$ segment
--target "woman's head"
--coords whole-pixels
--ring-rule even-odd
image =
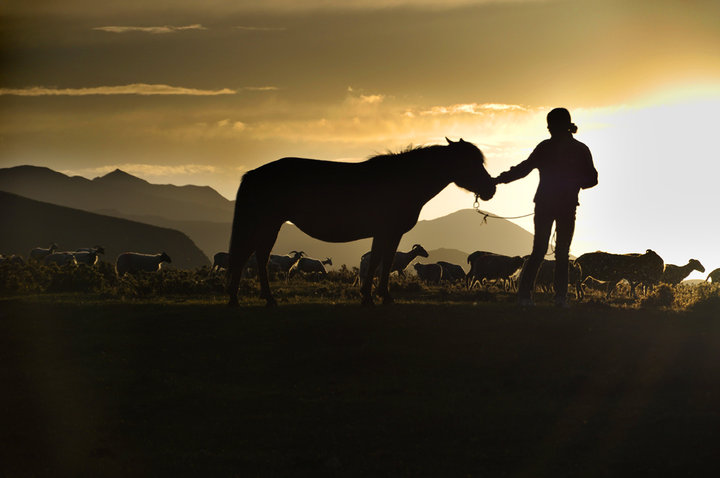
[[[551,134],[564,133],[568,132],[573,133],[577,133],[577,126],[571,122],[570,112],[564,108],[555,108],[548,113],[547,120],[548,128]]]

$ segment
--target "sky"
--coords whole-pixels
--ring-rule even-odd
[[[555,106],[568,107],[579,130],[575,137],[590,147],[599,175],[599,186],[581,193],[572,254],[601,250],[615,253],[657,251],[667,263],[682,264],[697,257],[709,271],[720,266],[719,226],[713,208],[717,201],[718,156],[715,147],[720,96],[720,2],[709,0],[342,0],[245,0],[128,0],[121,2],[98,0],[1,0],[0,13],[0,167],[31,164],[92,178],[119,168],[155,183],[210,185],[229,198],[233,198],[243,172],[284,156],[353,161],[409,146],[442,143],[445,137],[475,142],[486,155],[488,169],[494,176],[525,159],[537,143],[548,137],[544,116]],[[497,196],[480,207],[500,216],[519,216],[532,212],[537,172],[524,179],[498,188]],[[429,219],[472,206],[473,195],[451,186],[425,206],[420,219]],[[532,231],[531,217],[515,222]]]

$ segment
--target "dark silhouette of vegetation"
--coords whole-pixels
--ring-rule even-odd
[[[0,263],[0,297],[69,293],[80,294],[77,299],[90,298],[113,300],[155,300],[165,298],[200,301],[218,301],[225,297],[226,277],[224,273],[213,272],[208,266],[192,270],[167,269],[156,272],[142,272],[117,276],[114,265],[101,260],[94,267],[83,264],[64,266],[6,262]],[[576,303],[605,304],[622,307],[644,307],[682,309],[716,305],[720,299],[720,284],[702,283],[694,285],[681,284],[674,286],[662,284],[646,295],[633,297],[630,286],[621,281],[613,298],[606,298],[604,288],[594,290],[586,287],[584,300]],[[353,284],[359,271],[356,267],[350,268],[343,264],[336,270],[328,271],[325,276],[313,275],[298,277],[288,284],[282,274],[269,274],[278,297],[289,303],[316,303],[355,302],[361,299],[361,290]],[[390,293],[405,302],[471,302],[506,302],[514,300],[514,292],[508,291],[503,282],[488,282],[469,291],[463,282],[425,282],[418,275],[406,275],[406,277],[393,277],[389,284]],[[258,280],[254,277],[240,279],[238,295],[245,304],[255,304],[260,287]],[[540,300],[550,299],[551,290],[536,293]]]

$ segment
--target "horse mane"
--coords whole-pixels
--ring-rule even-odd
[[[367,159],[367,162],[372,162],[392,160],[408,160],[424,152],[442,147],[442,145],[428,145],[414,146],[411,144],[397,152],[389,151],[385,153],[373,156]]]
[[[444,148],[448,146],[452,146],[456,148],[472,148],[476,150],[482,155],[482,152],[472,143],[464,141],[461,139],[456,142],[452,142],[447,145],[429,145],[413,146],[412,144],[397,152],[387,151],[389,152],[370,157],[365,161],[372,164],[382,161],[404,161],[415,160],[417,157],[426,153],[437,152],[440,148]],[[483,163],[485,162],[483,155]]]

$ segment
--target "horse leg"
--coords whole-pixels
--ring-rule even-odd
[[[379,245],[380,241],[374,236],[372,243],[370,255],[367,268],[364,272],[364,277],[361,277],[362,282],[361,289],[361,304],[367,306],[373,305],[372,293],[372,286],[374,275],[381,259],[380,258]]]
[[[226,273],[227,281],[226,290],[229,295],[229,299],[228,306],[235,307],[239,306],[237,295],[242,272],[247,262],[253,251],[252,247],[247,241],[243,241],[239,244],[231,244],[228,268]]]
[[[389,276],[392,264],[401,236],[398,237],[384,240],[379,251],[381,255],[382,265],[378,287],[378,293],[383,299],[383,304],[388,305],[394,303],[394,299],[390,295],[388,289]]]
[[[258,277],[260,282],[261,290],[260,297],[265,299],[267,307],[277,306],[277,302],[272,295],[269,284],[268,273],[268,262],[271,250],[275,242],[282,223],[281,224],[269,226],[257,235],[256,250],[256,255],[258,266]]]

